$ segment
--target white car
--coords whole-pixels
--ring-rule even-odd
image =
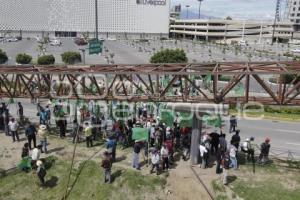
[[[18,39],[14,37],[9,37],[11,38],[6,38],[6,41],[9,42],[17,42],[18,40]]]
[[[62,42],[59,40],[52,40],[50,43],[51,46],[61,46]]]
[[[243,46],[246,45],[246,41],[242,40],[240,40],[239,43],[239,45]]]

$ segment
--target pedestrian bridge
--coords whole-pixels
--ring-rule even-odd
[[[300,62],[226,62],[220,63],[180,64],[148,64],[126,65],[106,65],[72,66],[63,65],[59,66],[18,65],[14,66],[0,65],[0,93],[1,97],[12,98],[43,98],[47,99],[51,98],[107,100],[106,101],[114,100],[134,102],[176,102],[199,103],[217,103],[232,104],[239,103],[258,102],[265,105],[300,105]],[[291,75],[289,82],[285,81],[286,75]],[[273,80],[272,84],[269,80]]]

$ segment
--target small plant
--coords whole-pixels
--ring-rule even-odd
[[[6,52],[5,52],[0,49],[0,64],[3,64],[7,62],[8,58],[6,54]]]
[[[62,61],[66,64],[74,64],[80,62],[81,62],[81,54],[79,52],[75,52],[70,51],[66,52],[62,54],[61,53]]]
[[[37,63],[40,65],[50,65],[55,63],[55,57],[52,55],[46,55],[38,57]]]
[[[16,58],[16,62],[20,64],[29,64],[32,60],[32,56],[28,55],[24,53],[22,54],[17,54]]]

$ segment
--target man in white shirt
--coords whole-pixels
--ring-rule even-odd
[[[36,166],[36,162],[39,160],[41,152],[42,145],[38,145],[37,147],[32,150],[31,155],[32,163],[31,161],[32,168],[34,168],[35,170]]]
[[[207,158],[208,150],[206,148],[204,143],[201,143],[199,147],[200,153],[201,158],[202,162],[201,166],[203,169],[206,168],[207,164]]]
[[[231,141],[231,144],[229,149],[230,161],[231,161],[230,166],[231,167],[236,170],[237,168],[237,161],[236,154],[237,150],[233,143],[233,141]]]
[[[157,150],[154,150],[152,154],[151,159],[152,166],[150,172],[152,174],[155,167],[156,171],[156,174],[159,175],[159,166],[160,158],[159,154]]]
[[[18,124],[16,120],[13,118],[12,118],[10,122],[8,124],[9,130],[10,130],[12,134],[13,142],[15,142],[16,138],[19,143],[18,127]]]

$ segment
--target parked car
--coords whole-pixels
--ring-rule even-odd
[[[56,39],[55,40],[51,40],[50,45],[53,46],[61,46],[62,44],[62,42],[60,40]]]
[[[22,36],[16,36],[15,38],[20,41],[22,40]]]
[[[75,38],[74,41],[77,45],[81,46],[86,45],[88,44],[86,40],[83,38]]]
[[[14,37],[13,37],[6,38],[6,41],[9,42],[17,42],[18,40],[18,39]]]
[[[300,53],[300,49],[293,49],[292,52],[295,53]]]

